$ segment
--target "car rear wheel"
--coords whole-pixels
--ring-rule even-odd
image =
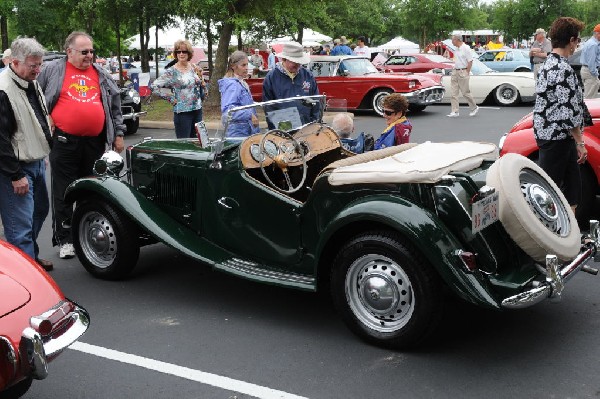
[[[114,280],[124,278],[132,271],[138,261],[139,249],[137,227],[125,216],[108,204],[96,201],[85,201],[80,204],[78,203],[73,214],[73,235],[75,250],[80,261],[89,273],[103,279]]]
[[[506,83],[497,87],[494,91],[494,96],[495,102],[499,105],[507,106],[516,104],[519,102],[520,96],[518,89],[514,86],[510,84]]]
[[[390,90],[381,89],[376,91],[375,91],[372,96],[372,108],[374,112],[380,116],[384,115],[383,114],[383,100],[392,93]]]
[[[441,296],[441,283],[437,274],[418,252],[408,245],[394,233],[382,231],[366,233],[357,236],[341,249],[334,262],[331,278],[331,288],[333,300],[344,321],[353,332],[366,341],[385,347],[404,348],[415,346],[423,340],[435,329],[442,315],[443,304]]]
[[[558,187],[542,169],[532,161],[518,154],[509,153],[497,160],[488,170],[486,184],[495,188],[500,193],[499,200],[499,219],[510,236],[521,249],[535,260],[544,263],[546,254],[553,254],[564,261],[571,260],[578,254],[580,246],[580,231],[573,213],[564,196]]]

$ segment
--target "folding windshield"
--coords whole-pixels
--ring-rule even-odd
[[[349,58],[347,59],[343,59],[340,63],[338,74],[339,75],[343,74],[351,76],[361,76],[372,73],[378,73],[378,71],[374,65],[366,58]]]

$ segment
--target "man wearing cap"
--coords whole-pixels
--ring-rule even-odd
[[[2,59],[0,63],[0,71],[1,71],[10,64],[11,60],[11,48],[7,49],[3,52]]]
[[[546,60],[547,56],[552,50],[552,46],[550,40],[547,39],[545,30],[541,28],[538,28],[535,33],[535,40],[531,46],[529,54],[532,59],[534,66],[534,79],[537,83],[538,73],[542,63]]]
[[[347,45],[347,40],[345,36],[341,36],[341,39],[335,39],[334,42],[334,47],[330,53],[330,55],[334,56],[345,55],[353,55],[353,53],[351,49]]]
[[[297,96],[318,95],[319,93],[316,81],[314,77],[310,71],[301,65],[308,64],[310,60],[310,56],[304,52],[301,44],[292,42],[284,44],[282,52],[276,56],[282,61],[276,65],[275,68],[268,73],[263,82],[263,90],[262,95],[263,101],[288,98]],[[318,104],[311,107],[303,106],[297,107],[301,120],[303,124],[318,120],[320,115],[320,109]]]
[[[595,98],[598,94],[600,88],[600,84],[598,68],[600,67],[600,24],[597,24],[594,28],[592,37],[584,43],[582,50],[580,59],[581,65],[581,76],[584,88],[584,98]]]
[[[263,57],[260,54],[260,53],[259,49],[254,49],[254,53],[250,58],[250,62],[255,66],[253,67],[260,69],[261,71],[264,63]]]

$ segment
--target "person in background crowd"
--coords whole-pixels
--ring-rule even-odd
[[[372,135],[360,132],[354,140],[351,136],[354,132],[354,125],[352,117],[346,112],[335,114],[331,126],[334,130],[339,135],[342,147],[349,151],[356,153],[362,153],[373,150],[374,142]]]
[[[470,78],[470,72],[473,62],[471,49],[462,40],[461,35],[453,35],[451,40],[456,49],[454,56],[454,67],[451,76],[451,113],[446,116],[451,117],[459,117],[459,101],[458,99],[460,92],[466,100],[470,108],[469,116],[474,116],[478,113],[479,109],[474,100],[470,92],[469,82]]]
[[[233,107],[248,105],[253,104],[252,96],[248,85],[244,80],[247,75],[248,60],[246,54],[241,51],[236,51],[229,57],[227,71],[224,77],[218,81],[219,88],[221,95],[221,110],[223,127],[226,123],[227,111]],[[259,121],[255,109],[247,109],[233,114],[228,122],[226,134],[227,137],[246,137],[259,132]]]
[[[357,40],[358,42],[357,46],[354,49],[354,54],[357,55],[369,57],[371,56],[370,50],[368,46],[366,46],[366,40],[364,36],[359,36]]]
[[[0,213],[7,241],[20,249],[48,271],[53,269],[53,263],[39,257],[38,236],[49,210],[49,201],[45,175],[46,169],[45,158],[50,153],[51,137],[51,123],[42,91],[36,79],[40,71],[44,49],[34,38],[18,38],[11,44],[12,62],[0,75]]]
[[[268,73],[263,82],[262,100],[266,101],[278,99],[283,99],[296,96],[314,95],[318,95],[319,92],[316,81],[312,73],[301,65],[310,63],[310,56],[303,52],[302,46],[298,43],[291,42],[284,44],[282,53],[276,56],[282,61],[277,64],[275,68]],[[320,116],[320,106],[317,104],[310,107],[302,105],[297,106],[300,117],[303,124],[318,120]]]
[[[9,65],[11,61],[11,48],[4,50],[0,64],[0,71],[1,71]]]
[[[581,76],[584,88],[584,98],[595,98],[598,94],[600,86],[598,67],[600,67],[600,23],[594,27],[592,37],[585,42],[582,49],[580,61],[581,63]]]
[[[538,76],[538,72],[541,66],[544,62],[552,49],[552,45],[550,41],[546,38],[546,33],[544,29],[538,28],[535,33],[535,40],[531,46],[529,54],[532,59],[533,64],[534,80],[537,81]]]
[[[177,60],[173,67],[165,69],[164,73],[151,84],[151,90],[162,98],[168,101],[173,105],[175,132],[177,138],[191,138],[196,136],[195,129],[195,123],[202,121],[202,101],[206,92],[205,83],[203,78],[201,69],[190,61],[193,55],[193,49],[191,43],[186,40],[177,40],[174,45],[174,49],[173,53]],[[162,88],[170,88],[173,92],[166,93],[160,90]]]
[[[330,55],[331,49],[329,44],[325,44],[324,46],[323,44],[323,49],[321,50],[320,55]]]
[[[274,69],[277,61],[276,60],[275,49],[271,47],[270,50],[270,52],[268,58],[268,70],[270,70]]]
[[[374,148],[376,150],[409,142],[412,129],[411,123],[405,116],[409,105],[408,100],[402,95],[398,93],[393,93],[384,98],[383,103],[383,115],[387,125],[380,137],[376,140]]]
[[[584,122],[584,106],[583,95],[579,81],[567,58],[574,53],[581,39],[579,35],[584,26],[583,22],[571,17],[560,17],[553,22],[550,29],[552,49],[546,60],[540,68],[536,88],[536,99],[533,111],[534,134],[539,150],[539,166],[562,188],[566,198],[574,211],[580,201],[582,185],[579,166],[587,160],[587,151],[583,140],[582,129]]]
[[[253,53],[250,57],[250,61],[254,67],[254,68],[258,68],[260,70],[264,69],[263,68],[264,60],[262,59],[262,55],[260,55],[260,50],[256,48],[254,50],[254,55]]]
[[[341,39],[335,39],[334,42],[334,48],[331,50],[330,55],[334,56],[345,55],[351,55],[353,54],[351,49],[349,48],[347,44],[347,40],[345,36],[341,36]]]
[[[120,90],[108,72],[98,64],[93,64],[94,50],[92,37],[84,32],[73,32],[66,38],[65,47],[67,57],[55,60],[45,64],[38,78],[40,85],[44,92],[51,118],[53,132],[52,149],[50,156],[52,183],[53,244],[59,246],[59,256],[63,259],[75,257],[71,230],[68,225],[73,213],[72,205],[66,204],[63,199],[67,186],[77,179],[91,174],[94,162],[100,158],[107,148],[120,152],[124,149],[123,136],[126,128],[123,122],[121,110]]]

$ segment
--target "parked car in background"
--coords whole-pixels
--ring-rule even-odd
[[[506,106],[516,105],[520,103],[533,102],[535,98],[535,84],[532,72],[497,72],[491,69],[478,60],[473,58],[473,65],[471,70],[470,83],[470,90],[476,103],[480,104],[487,101],[494,101],[497,105]],[[436,74],[438,75],[445,90],[445,94],[441,102],[444,103],[450,103],[451,95],[451,69],[444,70],[436,70]],[[461,96],[458,100],[465,101]]]
[[[172,60],[159,60],[158,63],[158,77],[163,74],[166,67],[170,62]],[[149,66],[150,82],[155,80],[157,76],[156,71],[157,71],[155,62],[151,61]],[[142,71],[141,67],[134,67],[127,69],[127,75],[128,79],[131,79],[131,75],[134,73],[140,74]]]
[[[227,138],[228,123],[213,139],[164,140],[146,139],[127,148],[125,174],[123,157],[112,151],[94,165],[98,176],[77,180],[66,190],[65,201],[75,204],[72,226],[77,257],[88,272],[101,279],[125,279],[135,267],[141,246],[161,242],[185,255],[228,273],[263,283],[304,290],[330,293],[341,317],[354,333],[369,342],[388,347],[405,348],[420,344],[441,322],[447,292],[487,309],[516,309],[534,305],[548,298],[560,298],[565,283],[579,271],[598,272],[587,265],[600,245],[597,226],[583,241],[571,210],[555,183],[545,178],[537,165],[521,155],[509,154],[499,159],[496,145],[476,142],[405,144],[357,155],[344,149],[336,132],[320,120],[301,126],[298,108],[315,107],[323,111],[323,96],[303,96],[254,104],[261,119],[265,116],[278,128],[244,138]],[[249,106],[230,109],[223,119],[235,121],[235,113],[247,111]],[[555,218],[550,222],[539,221],[544,214]]]
[[[34,379],[39,380],[46,378],[49,371],[49,364],[66,348],[81,337],[89,327],[90,317],[84,308],[66,298],[54,281],[38,264],[12,245],[0,240],[0,398],[18,398],[26,393]]]
[[[347,109],[352,110],[372,110],[379,115],[383,115],[383,99],[392,93],[401,93],[406,97],[409,103],[409,111],[416,112],[424,110],[428,105],[440,102],[445,92],[437,77],[406,74],[393,74],[379,72],[367,57],[356,56],[312,56],[307,68],[314,74],[320,93],[326,94],[328,100],[335,99],[346,99]],[[262,101],[262,85],[263,79],[248,79],[248,83],[255,101]]]
[[[138,92],[133,87],[133,85],[128,85],[120,89],[121,109],[126,130],[125,134],[128,135],[136,133],[139,127],[139,118],[146,115],[147,111],[142,111],[142,107],[141,98]]]
[[[588,155],[587,161],[580,168],[583,183],[582,188],[582,201],[577,208],[577,218],[582,228],[587,226],[587,221],[593,218],[600,219],[600,210],[597,203],[597,196],[600,192],[600,98],[585,100],[594,124],[584,129],[584,140]],[[539,150],[534,137],[533,128],[533,114],[529,113],[514,125],[509,132],[504,134],[500,140],[499,146],[501,155],[509,153],[518,153],[537,162]]]
[[[434,54],[409,54],[405,55],[392,55],[381,65],[377,67],[378,70],[384,72],[399,72],[422,73],[427,72],[435,68],[443,69],[452,68],[453,63],[454,62],[440,55]]]
[[[518,49],[504,48],[502,49],[485,51],[479,58],[479,60],[491,69],[500,72],[532,72],[532,69],[528,50]]]

